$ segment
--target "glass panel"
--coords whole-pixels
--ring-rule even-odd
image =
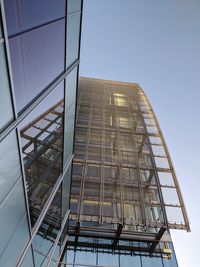
[[[63,146],[63,95],[64,89],[63,83],[60,83],[22,122],[19,126],[20,130],[22,149],[22,154],[24,161],[25,172],[28,188],[29,204],[32,222],[32,226],[37,219],[54,185],[62,171],[63,159],[62,160]]]
[[[77,79],[77,67],[76,67],[69,73],[66,79],[66,84],[65,101],[65,111],[67,111],[72,104],[73,103],[75,102],[76,96]]]
[[[68,15],[67,30],[67,67],[71,65],[78,57],[79,48],[79,44],[80,26],[80,13],[75,13],[77,14]]]
[[[68,4],[67,8],[68,10],[68,14],[76,11],[81,10],[81,6],[82,0],[68,0]]]
[[[26,210],[24,198],[24,192],[22,183],[22,179],[20,179],[15,186],[1,206],[0,209],[0,238],[0,255],[1,255],[8,244],[14,233],[17,229],[22,219],[26,213]]]
[[[70,166],[69,166],[63,179],[62,186],[62,213],[63,219],[66,214],[66,213],[69,208],[70,189],[71,175],[71,165],[72,167],[71,163]]]
[[[74,131],[74,126],[75,108],[75,104],[73,104],[70,109],[69,109],[67,113],[65,113],[65,134],[64,151],[64,164],[66,164],[72,154],[73,150]]]
[[[17,229],[12,238],[9,242],[7,247],[3,254],[0,258],[0,266],[16,266],[16,264],[23,249],[30,236],[29,235],[28,223],[27,219],[27,215],[25,215]],[[12,254],[12,258],[11,256]]]
[[[3,44],[0,43],[0,87],[0,112],[1,116],[0,121],[0,130],[13,119],[13,113],[11,99],[10,91],[9,87],[8,73],[6,59],[5,52]]]
[[[0,14],[0,38],[4,37],[3,36],[2,28],[2,24],[1,13]]]
[[[64,70],[64,42],[65,20],[63,19],[58,21],[25,33],[19,36],[9,39],[11,60],[13,73],[14,85],[16,98],[17,110],[20,111],[41,92],[51,82]]]
[[[131,267],[135,266],[140,267],[141,265],[141,261],[140,256],[123,255],[122,255],[120,255],[120,267]]]
[[[31,249],[30,247],[21,265],[21,267],[33,267],[34,266],[33,262],[33,258]]]
[[[119,265],[119,255],[117,254],[113,255],[115,254],[102,253],[98,253],[98,264],[101,265],[105,265],[110,267],[114,266],[112,267],[118,267]]]
[[[163,263],[164,267],[178,267],[178,265],[176,257],[174,250],[173,244],[171,243],[169,243],[169,247],[172,251],[172,255],[171,258],[163,257]]]
[[[34,255],[35,263],[36,266],[46,266],[48,260],[48,256],[50,257],[52,252],[53,246],[61,226],[61,187],[59,187],[59,188],[45,217],[42,224],[33,240]]]
[[[96,253],[83,251],[76,251],[75,259],[75,263],[79,265],[83,264],[84,267],[84,264],[92,265],[96,265],[96,255],[97,257]]]
[[[3,201],[8,193],[19,178],[21,174],[20,162],[19,157],[18,150],[18,146],[15,132],[11,132],[0,144],[0,203]]]
[[[19,0],[17,1],[9,0],[4,1],[7,22],[8,34],[9,36],[29,29],[40,25],[60,18],[65,16],[65,0],[50,0],[52,1],[46,0]]]
[[[161,267],[163,266],[162,259],[160,258],[152,257],[150,258],[149,256],[145,257],[147,256],[143,256],[141,257],[142,261],[142,267]]]

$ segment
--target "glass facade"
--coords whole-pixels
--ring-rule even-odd
[[[2,0],[0,6],[0,220],[0,266],[47,267],[68,266],[79,267],[94,266],[127,267],[131,266],[142,267],[178,267],[168,229],[176,224],[177,228],[188,229],[187,217],[177,183],[170,165],[160,131],[155,125],[155,117],[149,115],[146,97],[139,90],[127,96],[124,92],[124,85],[117,89],[115,81],[109,88],[108,94],[94,83],[88,84],[85,91],[84,79],[78,80],[83,0]],[[133,98],[140,94],[138,102]],[[143,111],[143,117],[135,115]],[[181,224],[176,223],[181,219]]]
[[[0,140],[0,219],[0,266],[7,266],[11,267],[18,266],[32,267],[43,266],[57,266],[63,248],[66,241],[67,221],[69,210],[69,203],[71,171],[73,152],[74,124],[79,63],[80,29],[82,14],[82,1],[52,0],[7,0],[1,1],[0,14]]]

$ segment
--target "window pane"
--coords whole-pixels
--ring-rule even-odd
[[[58,191],[57,191],[52,203],[44,219],[42,224],[39,229],[38,232],[34,238],[33,241],[34,257],[36,266],[46,266],[47,262],[47,256],[51,256],[52,251],[54,243],[61,226],[61,187],[59,187]]]
[[[65,111],[67,111],[72,104],[73,103],[75,102],[76,94],[77,78],[77,67],[76,67],[69,73],[66,79],[66,86],[65,103]]]
[[[12,108],[11,97],[10,93],[8,76],[7,65],[6,61],[5,52],[4,48],[3,43],[0,43],[0,112],[1,116],[0,121],[0,130],[8,123],[13,119],[13,112]]]
[[[29,202],[30,212],[33,226],[37,219],[54,185],[62,171],[63,161],[62,157],[63,149],[63,94],[64,90],[63,83],[60,83],[22,122],[20,125],[20,130],[22,150],[22,154],[24,161],[25,172],[28,188]]]
[[[160,258],[152,257],[151,259],[148,255],[147,257],[143,256],[141,257],[142,261],[142,266],[145,267],[161,267],[163,266],[162,261],[162,259]]]
[[[9,243],[0,259],[0,266],[16,266],[16,264],[23,249],[30,236],[29,235],[28,223],[27,219],[27,215],[25,215],[25,216],[22,220],[19,226],[11,240],[10,239]],[[12,258],[11,256],[12,254]]]
[[[1,206],[0,209],[0,240],[0,255],[1,255],[8,244],[12,236],[19,226],[22,219],[26,213],[26,210],[24,198],[24,192],[22,183],[22,179],[20,179],[15,186]]]
[[[18,150],[18,146],[15,132],[11,132],[1,143],[0,141],[0,202],[1,204],[5,197],[17,181],[21,175],[21,170],[19,156]]]
[[[70,190],[71,174],[71,163],[70,166],[69,166],[63,179],[62,186],[62,215],[63,219],[64,217],[66,214],[66,213],[69,208],[69,204]]]
[[[67,22],[67,61],[67,67],[71,65],[78,57],[79,45],[80,26],[80,13],[75,13],[77,14],[68,15]]]
[[[122,255],[120,255],[120,267],[131,267],[135,266],[139,267],[141,266],[140,257],[140,256],[123,255]]]
[[[11,59],[13,74],[14,84],[17,106],[17,110],[20,111],[35,97],[51,82],[64,70],[64,41],[65,19],[58,21],[36,29],[18,36],[9,39]]]
[[[92,265],[96,266],[96,260],[97,254],[92,252],[80,251],[76,251],[75,259],[75,263],[79,265],[76,266],[83,264],[83,267],[85,264]],[[107,264],[108,266],[108,263]]]
[[[73,104],[70,109],[69,109],[67,113],[65,113],[65,133],[64,150],[64,164],[66,164],[72,154],[73,150],[74,131],[74,126],[75,108],[75,104]]]
[[[7,21],[8,34],[9,36],[26,30],[40,25],[57,19],[65,16],[65,0],[50,0],[52,1],[46,0],[19,0],[17,1],[9,0],[4,1],[5,5],[5,9]]]
[[[107,265],[118,267],[119,265],[119,255],[117,254],[113,255],[115,254],[99,253],[98,254],[98,265]]]
[[[0,14],[0,38],[4,37],[3,36],[2,30],[2,26],[1,13]]]
[[[68,0],[68,7],[67,5],[68,14],[76,11],[81,10],[81,6],[82,0]]]
[[[30,247],[21,265],[21,267],[33,267],[34,266],[33,263],[33,258],[31,249]]]

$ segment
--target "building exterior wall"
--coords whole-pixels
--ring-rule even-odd
[[[186,213],[177,180],[166,145],[154,113],[142,89],[136,84],[85,78],[80,78],[78,94],[75,140],[72,181],[70,200],[70,212],[68,250],[65,261],[78,266],[84,263],[101,266],[107,265],[112,266],[136,266],[177,266],[169,231],[170,228],[190,230]]]
[[[44,0],[36,1],[28,0],[24,1],[0,0],[0,7],[0,153],[0,266],[55,266],[65,242],[65,225],[67,220],[69,207],[69,194],[71,175],[71,166],[73,155],[73,143],[77,80],[79,65],[80,34],[82,15],[82,0],[76,0]]]

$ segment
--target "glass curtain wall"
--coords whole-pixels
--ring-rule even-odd
[[[0,213],[1,220],[0,261],[1,266],[47,266],[56,266],[66,240],[66,222],[68,217],[69,203],[69,195],[71,176],[71,164],[73,155],[74,124],[78,73],[81,23],[82,17],[82,1],[78,0],[69,1],[65,0],[16,0],[1,1],[0,10],[0,134]]]

